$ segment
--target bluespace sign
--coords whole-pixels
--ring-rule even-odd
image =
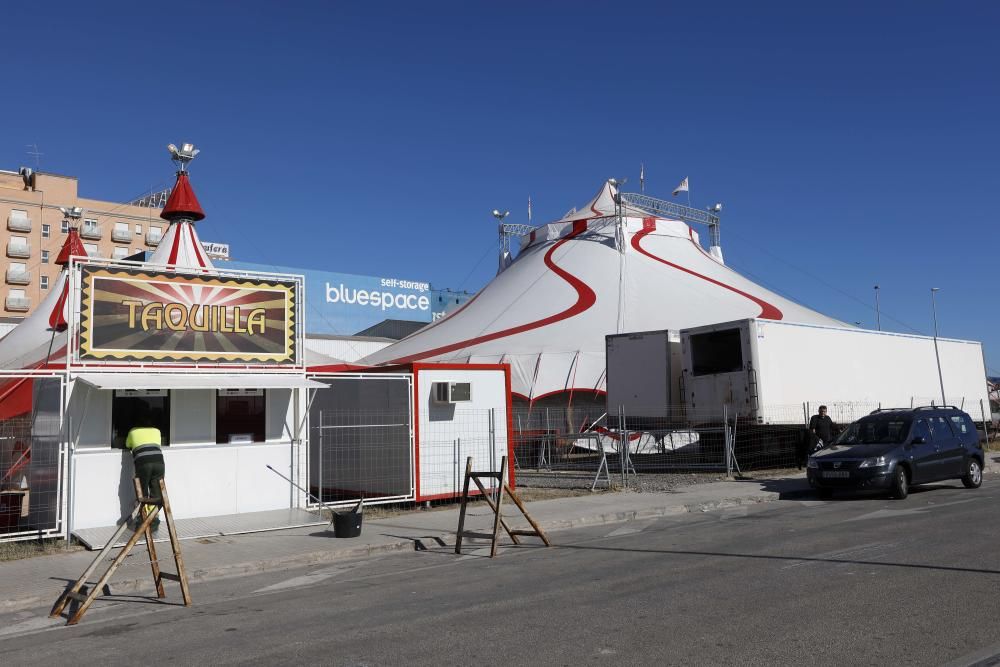
[[[229,268],[241,270],[299,274],[305,277],[306,333],[352,335],[387,319],[431,322],[454,309],[472,297],[468,294],[432,289],[429,282],[397,277],[377,277],[232,261],[219,264],[220,268]]]

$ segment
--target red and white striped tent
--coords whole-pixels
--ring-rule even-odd
[[[615,333],[685,328],[745,318],[760,318],[839,326],[844,324],[768,290],[746,278],[703,249],[696,231],[680,220],[666,219],[627,204],[618,223],[615,188],[609,181],[586,206],[523,237],[519,256],[462,308],[406,338],[361,360],[369,364],[424,362],[505,363],[510,364],[513,393],[530,403],[551,396],[557,403],[586,402],[588,395],[602,402],[605,385],[605,335]]]

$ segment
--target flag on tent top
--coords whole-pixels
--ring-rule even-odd
[[[673,196],[675,196],[682,192],[689,192],[689,181],[688,177],[685,177],[673,192]]]
[[[527,210],[528,216],[528,221],[530,225],[532,218],[532,207],[531,198],[529,195],[528,200]]]
[[[641,163],[640,168],[640,189],[643,194],[644,192],[644,183],[645,179],[644,172],[644,165],[645,164]]]

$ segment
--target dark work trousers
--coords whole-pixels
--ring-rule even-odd
[[[136,475],[139,479],[142,492],[146,497],[158,500],[162,497],[158,480],[164,479],[165,467],[162,455],[147,455],[135,460],[134,464]],[[154,529],[161,523],[158,515],[151,525]]]

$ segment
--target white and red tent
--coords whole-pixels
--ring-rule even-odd
[[[605,335],[616,333],[668,329],[673,330],[745,318],[760,318],[839,326],[843,323],[791,301],[749,280],[703,249],[696,232],[682,221],[666,219],[627,204],[619,217],[616,213],[617,190],[609,181],[586,206],[523,237],[519,256],[463,307],[406,338],[361,360],[369,364],[425,362],[502,363],[510,364],[513,393],[531,402],[554,395],[602,396],[605,386]]]

